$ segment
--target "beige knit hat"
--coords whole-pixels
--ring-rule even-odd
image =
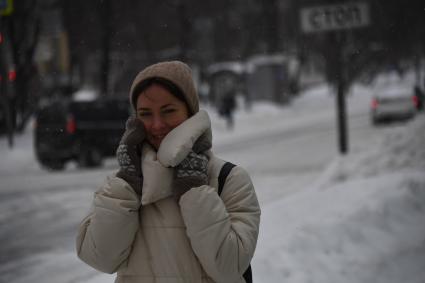
[[[148,79],[155,78],[161,78],[169,81],[179,88],[183,95],[189,108],[189,110],[193,115],[199,111],[199,98],[194,83],[190,67],[184,63],[179,61],[167,61],[165,62],[161,62],[147,67],[136,76],[132,84],[130,91],[130,102],[133,108],[136,109],[137,96],[141,93],[137,93],[137,87],[143,82]]]

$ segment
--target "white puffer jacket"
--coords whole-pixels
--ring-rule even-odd
[[[210,159],[208,170],[210,184],[193,188],[183,195],[178,204],[172,196],[173,167],[183,159],[201,134],[211,131],[210,121],[207,112],[200,111],[170,132],[163,141],[157,153],[147,144],[143,146],[142,167],[144,179],[141,199],[125,181],[117,177],[108,177],[105,183],[94,195],[93,210],[81,223],[77,239],[77,248],[78,256],[89,265],[103,272],[110,273],[117,272],[116,283],[169,283],[180,282],[189,283],[212,282],[244,282],[242,275],[249,265],[255,249],[259,230],[260,210],[255,191],[249,176],[244,169],[238,166],[232,169],[228,176],[221,196],[217,195],[218,175],[224,162],[208,151]]]

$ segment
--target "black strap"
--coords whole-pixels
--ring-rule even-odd
[[[221,169],[218,178],[218,195],[222,195],[221,194],[223,190],[226,179],[230,172],[236,165],[229,162],[226,162]],[[252,273],[251,266],[250,264],[245,272],[244,271],[243,278],[245,279],[246,283],[252,283]]]
[[[244,271],[243,278],[245,279],[246,283],[250,283],[254,282],[252,280],[252,273],[251,266],[250,264],[245,272]]]
[[[226,179],[230,172],[236,165],[229,162],[226,162],[221,169],[218,178],[218,195],[221,195]]]

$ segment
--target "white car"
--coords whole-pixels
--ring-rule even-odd
[[[373,125],[381,122],[399,120],[405,120],[413,117],[416,113],[418,105],[418,99],[414,94],[413,88],[410,84],[390,82],[375,89],[374,95],[371,102],[371,117]]]

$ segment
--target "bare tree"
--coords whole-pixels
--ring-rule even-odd
[[[3,20],[7,28],[6,36],[10,39],[13,62],[16,71],[15,90],[12,101],[13,123],[16,127],[18,131],[22,131],[32,113],[34,106],[31,95],[31,90],[30,88],[32,80],[36,77],[37,73],[33,60],[36,46],[39,38],[40,30],[40,11],[38,1],[33,0],[14,1],[14,10],[12,14]]]

